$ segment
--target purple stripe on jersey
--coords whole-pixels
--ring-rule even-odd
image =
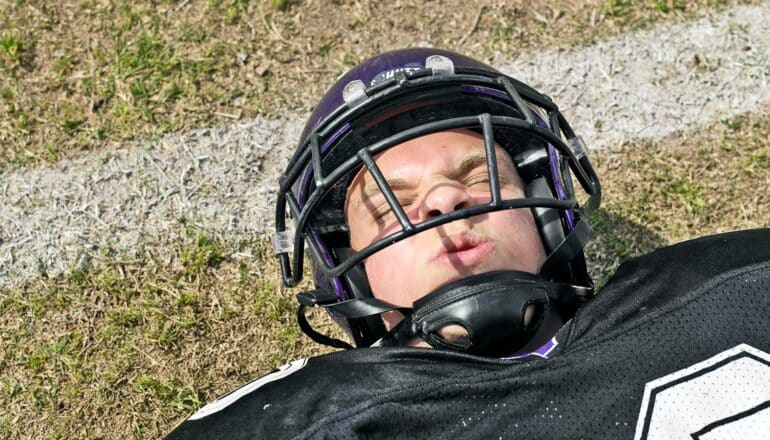
[[[517,355],[506,357],[500,358],[502,359],[511,360],[524,358],[530,356],[536,356],[541,357],[547,359],[549,354],[551,353],[558,344],[556,337],[555,336],[550,340],[546,344],[534,351]]]

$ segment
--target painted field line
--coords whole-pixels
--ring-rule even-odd
[[[735,8],[713,16],[695,21],[661,26],[645,31],[629,34],[575,50],[525,56],[500,66],[501,70],[549,94],[567,115],[577,133],[581,134],[591,147],[602,149],[645,138],[658,139],[678,131],[689,131],[718,119],[761,110],[770,100],[770,1],[756,6]]]
[[[159,141],[62,161],[56,165],[17,172],[0,171],[0,286],[15,284],[41,271],[54,274],[109,255],[111,259],[146,253],[161,261],[168,261],[187,224],[223,239],[228,247],[270,231],[277,178],[295,145],[302,123],[259,118],[241,123],[169,136]],[[656,139],[679,130],[693,130],[715,120],[762,109],[770,100],[770,1],[756,6],[735,8],[696,21],[664,25],[573,50],[522,56],[515,61],[497,63],[502,70],[535,86],[553,97],[591,148],[600,150],[632,140]],[[233,254],[247,259],[249,254]]]

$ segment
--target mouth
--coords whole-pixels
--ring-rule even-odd
[[[466,233],[449,237],[442,239],[441,247],[438,253],[432,258],[432,262],[441,265],[446,265],[454,267],[469,267],[474,266],[482,262],[490,255],[494,252],[496,246],[494,241],[487,238],[472,234]]]

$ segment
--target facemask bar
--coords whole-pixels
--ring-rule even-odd
[[[287,205],[296,222],[297,237],[294,241],[293,260],[290,265],[287,246],[277,252],[282,270],[285,284],[289,286],[296,285],[302,277],[303,252],[306,235],[311,233],[308,221],[313,210],[321,201],[325,193],[334,183],[362,165],[367,167],[400,224],[401,230],[385,237],[370,245],[333,267],[327,264],[315,239],[308,240],[308,246],[324,274],[331,278],[338,277],[373,254],[390,245],[426,230],[463,218],[505,209],[536,207],[546,207],[564,210],[577,208],[576,199],[559,200],[555,198],[533,198],[501,200],[499,179],[494,144],[493,127],[514,128],[531,134],[550,144],[568,158],[567,162],[583,188],[590,195],[585,210],[598,206],[601,193],[599,182],[585,155],[581,141],[575,137],[570,126],[552,103],[549,110],[550,130],[538,126],[530,109],[509,79],[505,77],[497,77],[498,86],[505,90],[524,119],[485,114],[448,119],[425,124],[405,130],[362,149],[326,176],[322,174],[319,132],[314,132],[309,138],[310,148],[282,179],[276,215],[277,234],[285,231],[285,209]],[[382,151],[416,137],[450,129],[480,127],[483,133],[490,186],[491,202],[461,209],[425,221],[416,225],[412,224],[374,161],[373,156]],[[301,170],[312,165],[315,187],[302,208],[290,186]],[[573,148],[566,145],[561,137],[561,133],[573,136],[567,138]]]
[[[508,91],[504,92],[498,89],[506,90],[502,84],[509,84],[507,89],[519,94],[519,101],[526,101],[549,112],[557,113],[560,121],[566,129],[562,131],[568,139],[574,137],[574,134],[554,103],[548,98],[520,81],[496,73],[478,69],[457,69],[455,75],[444,75],[434,76],[431,69],[422,69],[412,72],[397,72],[393,78],[369,87],[364,93],[370,99],[365,99],[352,106],[343,105],[337,108],[319,123],[313,131],[325,139],[335,135],[337,129],[356,115],[366,111],[401,93],[407,93],[425,86],[451,86],[462,85],[487,88],[497,91],[504,97],[513,101]],[[305,169],[312,153],[309,148],[302,148],[312,140],[312,135],[308,135],[305,145],[300,146],[291,159],[289,168],[280,179],[281,188],[279,198],[287,190]],[[277,229],[283,230],[284,217],[277,215],[276,220]],[[277,206],[277,214],[285,212],[285,206]]]

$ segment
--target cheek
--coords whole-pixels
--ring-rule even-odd
[[[507,261],[515,262],[515,269],[536,273],[545,260],[545,253],[539,233],[530,210],[526,208],[506,211],[492,214],[489,219],[487,232],[494,237]]]
[[[411,243],[412,239],[407,239],[396,244],[392,245],[369,257],[365,263],[366,274],[372,291],[375,297],[390,303],[403,306],[411,306],[411,300],[407,300],[411,286],[408,280],[414,279],[418,264],[414,264],[414,249]]]
[[[352,249],[356,251],[363,249],[368,244],[366,238],[370,233],[360,219],[357,212],[353,212],[352,215],[346,212],[346,219],[350,233],[350,244]]]
[[[365,263],[366,272],[370,287],[374,296],[387,302],[394,303],[394,297],[393,292],[398,290],[397,286],[399,278],[393,273],[393,264],[389,263],[397,256],[389,256],[388,248],[368,258]]]
[[[350,243],[353,250],[359,251],[385,237],[399,231],[401,226],[394,220],[385,225],[376,223],[373,219],[371,213],[360,211],[355,211],[346,217],[350,232]]]

